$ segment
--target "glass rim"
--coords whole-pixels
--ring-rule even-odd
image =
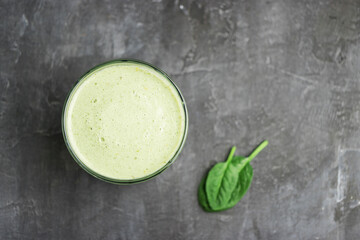
[[[166,73],[160,69],[144,61],[135,59],[127,58],[123,58],[119,59],[116,59],[104,62],[93,67],[83,74],[73,85],[70,89],[67,95],[62,109],[61,124],[62,132],[65,144],[70,154],[77,164],[88,173],[94,177],[103,181],[115,184],[124,185],[133,184],[143,182],[151,179],[158,175],[168,168],[177,158],[181,151],[185,143],[188,131],[188,111],[186,105],[185,100],[180,90],[176,85]],[[144,65],[153,69],[157,72],[164,76],[175,89],[179,96],[181,101],[184,112],[185,118],[185,123],[184,130],[180,145],[173,156],[168,160],[166,164],[156,171],[150,174],[140,178],[130,179],[121,179],[111,178],[103,175],[93,170],[81,161],[77,156],[73,150],[66,134],[65,127],[65,116],[68,103],[71,96],[74,90],[79,83],[88,76],[95,71],[103,67],[115,63],[134,63]]]

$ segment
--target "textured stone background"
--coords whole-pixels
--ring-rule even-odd
[[[45,1],[24,1],[0,0],[0,239],[250,239],[290,240],[297,239],[360,240],[360,4],[359,0],[305,1],[266,0],[182,1],[149,0],[145,1],[95,1],[79,0]],[[189,135],[182,153],[173,166],[153,180],[134,186],[118,186],[99,181],[86,173],[73,161],[64,144],[60,126],[61,109],[66,95],[73,83],[87,70],[98,63],[120,57],[138,58],[157,65],[171,76],[181,89],[187,101],[190,117]],[[198,206],[196,194],[199,181],[208,168],[218,161],[223,161],[231,145],[238,145],[238,154],[247,154],[266,137],[271,143],[253,162],[254,178],[248,194],[235,208],[221,213],[206,213]]]

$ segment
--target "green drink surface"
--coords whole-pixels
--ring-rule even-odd
[[[95,70],[80,80],[71,93],[65,108],[64,125],[65,134],[72,151],[81,162],[93,171],[106,177],[123,180],[135,179],[147,176],[159,170],[170,161],[179,148],[185,133],[185,112],[182,100],[177,90],[167,78],[152,68],[142,64],[122,62],[107,65]]]

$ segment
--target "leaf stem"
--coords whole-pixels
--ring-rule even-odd
[[[231,150],[226,161],[226,163],[229,163],[233,157],[234,154],[236,150],[236,148],[234,145],[231,149]]]
[[[248,162],[249,162],[254,158],[268,145],[268,141],[266,140],[264,141],[250,154],[248,158]]]

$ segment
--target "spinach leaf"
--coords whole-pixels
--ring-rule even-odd
[[[229,202],[225,204],[227,208],[230,208],[236,205],[242,198],[245,194],[249,188],[252,182],[253,175],[253,171],[252,166],[248,163],[247,163],[240,172],[239,175],[238,182],[236,183],[236,187],[234,191],[232,192],[231,197]],[[240,156],[236,156],[233,160],[234,162],[239,161],[246,161],[246,158]]]
[[[205,176],[201,181],[199,185],[198,194],[198,199],[199,203],[203,208],[205,211],[212,212],[216,210],[211,209],[211,208],[208,201],[206,193],[206,182],[207,176]],[[233,155],[236,150],[236,147],[233,147],[227,159],[227,161],[230,161]]]
[[[200,184],[198,194],[199,203],[203,207],[205,211],[221,211],[232,207],[236,205],[246,193],[252,182],[253,170],[249,163],[268,143],[268,141],[263,141],[247,158],[240,156],[233,157],[236,149],[235,147],[232,148],[226,162],[218,163],[209,171],[208,176],[204,178]]]
[[[200,183],[198,193],[198,197],[199,203],[205,211],[209,212],[213,212],[222,211],[232,207],[226,207],[221,209],[215,210],[211,208],[208,202],[205,190],[206,176],[205,179],[204,177]]]
[[[214,210],[211,209],[208,202],[205,190],[206,177],[204,177],[201,181],[199,185],[198,194],[198,199],[199,203],[205,211],[209,212],[213,212]]]
[[[209,171],[205,186],[205,190],[210,207],[214,210],[221,210],[230,200],[232,192],[236,190],[237,184],[233,184],[238,182],[239,176],[239,172],[237,164],[232,163],[234,153],[237,148],[233,147],[226,161],[226,162],[217,163],[213,168]]]
[[[198,197],[199,203],[205,211],[209,212],[213,212],[225,210],[231,208],[237,204],[245,194],[250,186],[251,182],[252,182],[253,170],[250,164],[247,164],[241,172],[240,171],[239,178],[236,188],[233,192],[231,198],[233,200],[220,209],[214,210],[210,207],[206,194],[205,187],[205,185],[207,177],[206,175],[201,181],[199,185],[198,193]],[[236,161],[236,158],[240,159],[244,159],[242,157],[238,156],[236,157],[235,156],[233,161]]]

